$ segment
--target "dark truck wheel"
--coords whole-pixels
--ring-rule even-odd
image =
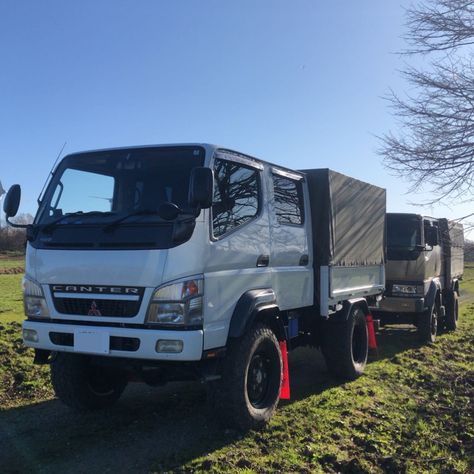
[[[270,420],[278,404],[282,377],[282,358],[278,341],[272,330],[261,323],[257,323],[240,339],[230,342],[226,356],[224,360],[221,380],[210,384],[209,389],[209,398],[212,404],[212,409],[216,411],[219,419],[223,424],[232,426],[241,430],[257,429],[261,428]]]
[[[119,399],[127,384],[127,378],[125,373],[115,369],[93,365],[86,356],[74,354],[58,353],[51,365],[51,379],[54,390],[59,399],[71,408],[77,411],[85,411],[104,408],[113,404]]]
[[[447,302],[445,323],[447,331],[452,331],[456,330],[458,325],[459,311],[459,300],[457,292],[454,291],[449,297]]]
[[[358,307],[353,307],[346,321],[342,322],[327,322],[324,327],[322,349],[328,370],[338,377],[348,380],[352,380],[360,376],[363,372],[367,363],[368,351],[368,333],[366,319],[365,315],[362,309]]]
[[[435,303],[430,309],[426,310],[418,316],[417,324],[419,340],[424,343],[434,343],[436,339],[437,332],[438,326],[438,309]]]

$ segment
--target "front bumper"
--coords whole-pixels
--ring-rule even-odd
[[[392,297],[384,297],[379,303],[377,310],[377,312],[404,313],[420,313],[424,311],[425,307],[425,303],[424,298],[416,297]]]
[[[25,345],[33,348],[59,352],[66,352],[115,357],[123,357],[147,360],[193,361],[201,360],[203,348],[203,330],[186,331],[142,329],[144,328],[135,329],[111,327],[74,325],[32,321],[28,320],[23,322],[23,328],[36,331],[38,338],[37,342],[28,341],[24,340]],[[184,345],[181,353],[158,353],[155,348],[158,340],[181,340]],[[111,338],[134,338],[139,340],[139,347],[135,350],[123,350],[111,349]],[[83,344],[81,349],[78,348],[74,336],[83,331],[90,331],[94,338],[85,350]],[[53,343],[50,333],[59,333],[68,335],[64,339],[71,343],[71,345]],[[99,342],[95,348],[94,343],[95,339]]]

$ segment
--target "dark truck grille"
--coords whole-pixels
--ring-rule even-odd
[[[105,300],[99,299],[95,300],[91,299],[59,298],[53,298],[56,310],[61,313],[68,314],[102,316],[125,317],[133,317],[138,313],[140,305],[140,301],[129,301]],[[91,312],[92,305],[95,304],[95,309]],[[94,315],[93,311],[97,311]]]
[[[124,292],[118,293],[122,287],[113,287],[115,291],[111,291],[112,287],[96,287],[76,285],[51,285],[51,292],[55,308],[58,312],[63,314],[92,316],[115,317],[133,317],[138,313],[144,292],[143,288],[132,288],[137,291],[127,296],[133,299],[113,299],[113,294],[117,294],[124,295]],[[94,293],[100,289],[100,294],[104,294],[108,295],[110,299],[104,299],[94,295],[89,298],[84,298],[85,295],[91,287]],[[74,296],[79,294],[83,296],[82,299]]]

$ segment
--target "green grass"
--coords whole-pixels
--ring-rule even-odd
[[[18,272],[24,269],[24,256],[13,253],[0,253],[0,274],[8,272],[14,270]]]
[[[171,467],[176,472],[292,472],[325,473],[348,472],[354,473],[401,472],[415,473],[426,472],[474,473],[474,302],[474,264],[469,264],[461,287],[464,294],[471,293],[470,300],[462,305],[460,328],[454,333],[442,334],[433,346],[418,346],[415,333],[406,330],[397,334],[384,330],[379,338],[379,353],[369,365],[364,376],[353,382],[333,387],[292,402],[282,403],[266,431],[250,433],[236,441],[230,438],[228,445],[182,464],[178,461],[173,465],[160,464],[155,467],[157,472]]]
[[[179,466],[177,471],[188,472],[225,472],[241,469],[245,472],[381,472],[457,472],[461,473],[474,472],[474,304],[470,303],[462,312],[463,323],[457,333],[441,335],[435,345],[409,349],[384,359],[384,350],[379,351],[381,360],[369,364],[366,374],[357,381],[334,387],[280,407],[267,430],[260,433],[251,433],[229,445]]]
[[[275,416],[266,430],[240,435],[233,431],[220,429],[210,413],[209,427],[204,430],[195,427],[196,434],[184,432],[160,432],[160,426],[153,426],[154,408],[140,408],[146,415],[143,420],[130,421],[130,428],[138,438],[152,436],[162,444],[170,433],[170,446],[166,448],[167,455],[156,460],[147,467],[154,472],[230,472],[253,473],[274,472],[323,473],[380,473],[384,472],[431,473],[474,473],[474,264],[469,264],[461,288],[464,300],[461,309],[460,326],[458,332],[441,334],[434,345],[419,346],[415,331],[393,328],[383,329],[378,336],[379,352],[373,356],[364,376],[351,383],[340,384],[320,371],[298,371],[295,362],[292,382],[293,400],[281,403]],[[32,424],[35,417],[34,403],[53,398],[47,368],[32,365],[33,352],[23,347],[20,336],[22,313],[20,291],[20,275],[0,275],[0,397],[0,413],[15,412],[14,408],[30,406]],[[79,417],[64,435],[76,443],[86,443],[93,422],[85,422]],[[110,423],[113,427],[129,419],[126,405],[106,413],[96,424]],[[174,410],[175,399],[170,394],[164,415],[181,424],[181,414]],[[173,438],[181,434],[189,440],[182,448],[175,448]],[[202,410],[204,401],[199,398],[186,409],[192,411]],[[53,458],[63,452],[52,443],[48,448]],[[295,389],[298,381],[311,380],[306,389]],[[116,435],[94,425],[107,440]]]
[[[465,265],[465,272],[464,277],[461,284],[461,293],[465,291],[469,293],[474,294],[474,263],[470,262]]]
[[[21,286],[22,274],[0,274],[0,323],[15,321],[19,322],[24,319],[22,294],[21,293]]]

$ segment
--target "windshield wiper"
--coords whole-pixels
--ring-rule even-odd
[[[138,216],[155,215],[159,216],[159,215],[158,211],[148,210],[139,210],[125,215],[113,221],[108,224],[103,228],[104,232],[110,232],[112,231],[123,222],[131,217]]]
[[[46,224],[42,229],[43,231],[48,233],[55,227],[64,220],[73,217],[80,217],[98,215],[104,216],[105,215],[111,215],[116,214],[115,212],[97,211],[90,211],[86,212],[80,211],[68,213]]]

